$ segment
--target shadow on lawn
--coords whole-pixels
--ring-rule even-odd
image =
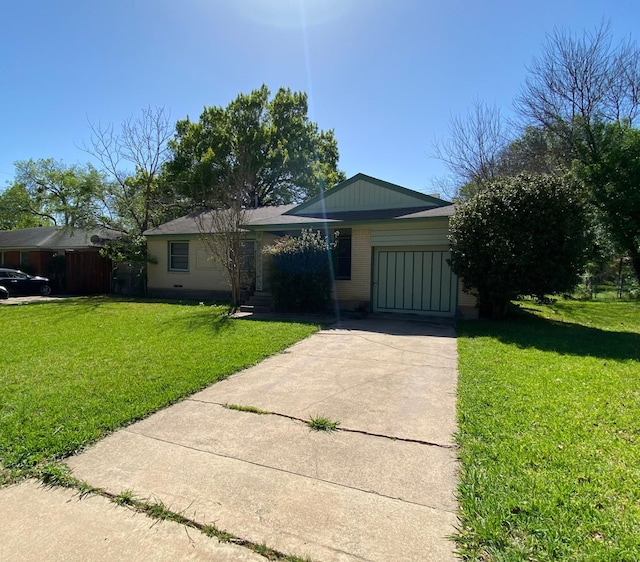
[[[569,355],[586,356],[612,360],[631,360],[640,361],[640,334],[635,333],[611,331],[543,318],[522,309],[518,315],[504,321],[481,320],[477,321],[463,321],[458,324],[458,333],[467,337],[493,337],[504,343],[516,345],[521,348],[532,348]]]
[[[213,309],[209,307],[200,306],[191,311],[190,314],[182,316],[176,316],[167,321],[167,326],[178,326],[190,330],[208,330],[214,333],[217,333],[224,329],[226,331],[234,328],[233,324],[230,320],[229,316],[220,310]]]

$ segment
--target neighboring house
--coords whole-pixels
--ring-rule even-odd
[[[94,233],[79,229],[64,229],[60,227],[37,227],[8,231],[0,231],[0,266],[24,270],[28,273],[50,277],[55,291],[73,294],[94,294],[109,293],[111,289],[111,261],[100,255],[99,251],[106,239],[104,233]]]
[[[268,258],[261,249],[275,242],[280,236],[299,234],[302,228],[318,229],[329,234],[339,233],[335,273],[337,298],[342,309],[413,313],[437,316],[476,315],[475,299],[461,290],[461,283],[449,267],[448,223],[455,207],[449,202],[361,174],[358,174],[324,193],[298,205],[268,207],[246,210],[246,255],[251,258],[255,291],[269,291]],[[146,231],[149,254],[158,261],[148,266],[148,291],[152,297],[210,298],[230,293],[227,278],[219,265],[211,261],[201,240],[195,215],[188,215]]]

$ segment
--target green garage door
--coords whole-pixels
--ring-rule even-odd
[[[450,251],[432,251],[405,249],[393,249],[377,248],[374,253],[373,299],[374,311],[381,312],[400,312],[417,313],[441,316],[454,316],[456,308],[457,280],[446,260],[450,259]]]

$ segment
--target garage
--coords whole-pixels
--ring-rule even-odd
[[[457,280],[447,261],[450,257],[450,252],[445,250],[428,250],[416,248],[374,248],[373,309],[377,312],[392,312],[415,313],[451,317],[455,315],[456,309]]]

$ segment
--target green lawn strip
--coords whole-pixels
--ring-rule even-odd
[[[0,393],[0,475],[5,481],[7,471],[22,471],[44,461],[64,457],[113,430],[143,417],[266,357],[317,331],[318,325],[287,322],[264,322],[229,319],[224,307],[117,301],[106,298],[88,298],[25,306],[6,306],[0,311],[5,327],[0,357],[2,367]]]
[[[547,307],[520,302],[520,315],[505,322],[479,321],[458,323],[460,372],[458,410],[460,454],[462,469],[459,491],[462,523],[458,539],[459,550],[470,560],[640,560],[640,372],[640,302],[614,303],[561,301]]]

